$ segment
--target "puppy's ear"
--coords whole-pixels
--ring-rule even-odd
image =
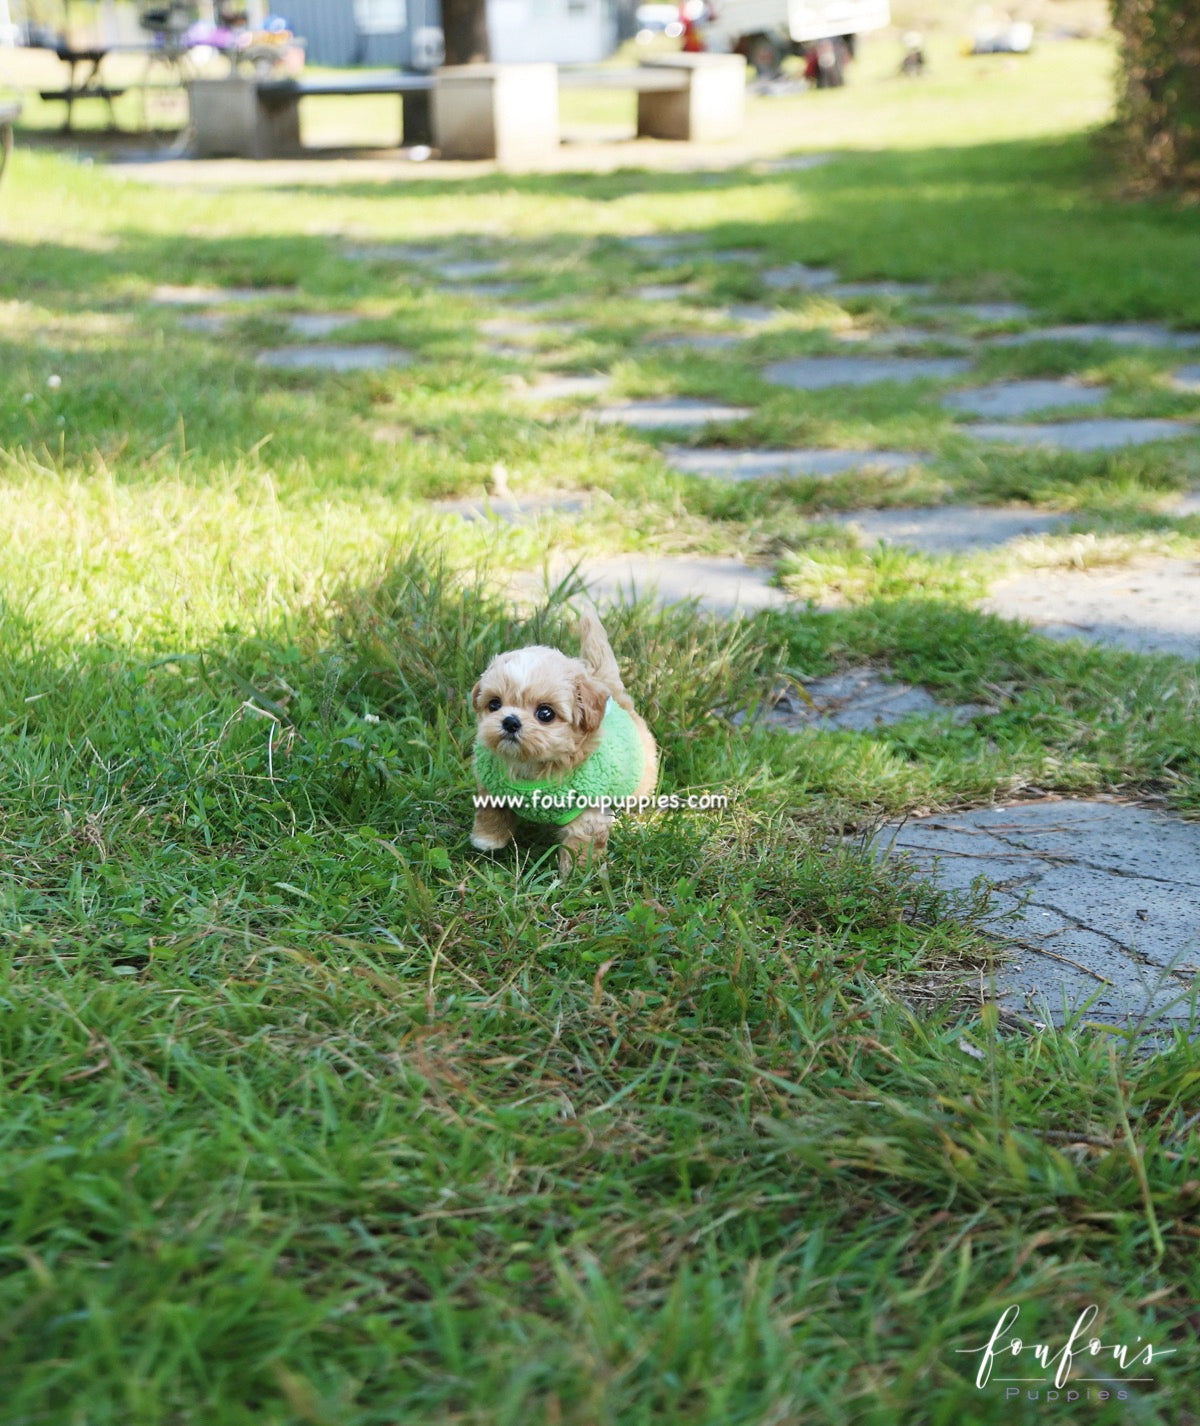
[[[606,689],[589,677],[581,674],[577,678],[575,684],[575,723],[583,732],[590,733],[596,731],[603,720],[609,695]]]
[[[471,691],[470,698],[473,709],[478,713],[480,710],[482,682],[477,681]]]

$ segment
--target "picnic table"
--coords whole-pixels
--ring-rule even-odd
[[[13,146],[13,132],[16,121],[21,111],[21,104],[14,102],[0,101],[0,180],[2,180]]]
[[[73,109],[76,102],[86,99],[100,99],[108,104],[112,126],[116,127],[113,101],[123,96],[125,89],[103,84],[100,74],[101,65],[113,49],[108,46],[90,46],[76,47],[64,41],[54,45],[54,53],[69,67],[69,78],[63,87],[40,91],[40,97],[47,102],[66,102],[65,130],[71,131],[73,123]]]

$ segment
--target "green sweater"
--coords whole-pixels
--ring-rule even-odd
[[[631,795],[643,777],[645,750],[631,715],[609,697],[601,727],[601,743],[580,767],[563,777],[521,781],[510,776],[506,760],[477,741],[473,759],[477,778],[484,791],[498,798],[510,799],[509,806],[525,820],[542,824],[565,826],[601,798],[622,799]],[[545,805],[547,796],[564,805]],[[543,794],[535,804],[533,793]]]

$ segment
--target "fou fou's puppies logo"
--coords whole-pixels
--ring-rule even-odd
[[[1128,1400],[1130,1385],[1154,1381],[1146,1370],[1158,1359],[1175,1354],[1175,1349],[1158,1347],[1138,1336],[1134,1343],[1107,1343],[1092,1330],[1100,1311],[1094,1303],[1083,1309],[1065,1341],[1057,1349],[1052,1341],[1025,1342],[1015,1330],[1020,1313],[1019,1305],[1013,1303],[1003,1311],[987,1342],[980,1347],[956,1348],[958,1354],[979,1356],[975,1385],[982,1390],[990,1384],[1003,1387],[1005,1399],[1089,1401]]]

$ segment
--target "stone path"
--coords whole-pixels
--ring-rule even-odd
[[[1051,1022],[1098,990],[1089,1018],[1116,1025],[1180,1022],[1181,1001],[1200,969],[1200,930],[1194,910],[1200,890],[1200,826],[1121,803],[1048,801],[912,820],[882,838],[948,889],[967,892],[980,875],[997,885],[988,925],[1018,953],[995,973],[1000,1002],[1024,1017]],[[965,336],[962,329],[1037,320],[1034,311],[1014,301],[935,302],[928,283],[842,281],[834,269],[795,263],[759,269],[770,257],[759,249],[704,249],[699,234],[658,233],[624,240],[652,266],[740,264],[782,304],[742,302],[707,309],[743,330],[668,332],[641,344],[666,351],[721,352],[760,332],[795,324],[794,294],[844,301],[911,301],[910,325],[830,328],[826,338],[860,347],[854,354],[774,360],[762,369],[765,381],[808,393],[887,382],[948,381],[966,374],[986,349],[1046,342],[1095,342],[1183,351],[1200,346],[1200,336],[1149,323],[1081,324]],[[1110,646],[1200,659],[1200,566],[1180,558],[1096,569],[1052,568],[1017,573],[998,582],[982,607],[1007,618],[1025,619],[1049,637],[1079,636]],[[1033,450],[1098,451],[1192,435],[1197,428],[1185,420],[1101,418],[1030,423],[1021,418],[1105,403],[1110,389],[1074,378],[1000,380],[940,396],[969,438]],[[926,718],[962,723],[997,713],[984,705],[951,706],[877,668],[861,667],[809,682],[806,694],[785,693],[733,722],[799,733],[837,732],[876,736],[903,719]],[[770,584],[771,570],[717,557],[627,554],[582,562],[578,571],[598,600],[649,597],[661,605],[690,601],[711,615],[728,616],[789,607],[790,595]],[[479,323],[480,339],[505,358],[524,362],[581,333],[581,324],[552,316],[565,301],[521,302],[506,264],[486,257],[449,258],[442,247],[403,244],[348,247],[344,254],[372,261],[417,264],[446,283],[446,295],[502,304],[502,312]],[[936,555],[970,553],[1061,530],[1068,517],[1027,507],[942,506],[917,509],[858,510],[821,517],[868,543],[882,542]],[[871,475],[909,470],[929,460],[919,452],[806,448],[674,447],[663,453],[675,471],[730,482]],[[309,343],[263,351],[258,364],[288,370],[361,371],[408,365],[412,354],[385,344],[325,344],[355,313],[270,313]],[[664,396],[616,401],[579,414],[644,432],[696,429],[750,418],[754,410],[713,399]],[[600,497],[579,489],[513,497],[501,482],[491,497],[430,502],[432,511],[464,520],[527,524],[546,514],[579,515]],[[235,304],[296,297],[292,289],[163,287],[154,300],[197,310],[179,320],[196,331],[221,332]],[[532,406],[605,397],[613,384],[609,373],[540,372],[529,368],[512,396]],[[664,275],[633,290],[642,303],[677,303],[696,320],[705,295],[701,280],[669,281]],[[1179,392],[1200,392],[1200,364],[1178,368],[1171,381]],[[573,561],[560,554],[549,559],[549,580],[563,580]],[[526,575],[512,586],[534,597],[546,576]],[[803,156],[772,171],[803,171],[821,156]],[[1200,509],[1199,495],[1178,501],[1177,514]]]
[[[519,399],[530,402],[542,402],[593,397],[607,393],[612,384],[612,377],[606,374],[582,374],[560,373],[538,377],[530,384],[519,384],[514,387],[514,394]]]
[[[786,592],[769,585],[770,569],[749,566],[732,559],[706,556],[664,557],[640,554],[627,554],[584,561],[579,568],[580,577],[585,581],[594,599],[631,603],[645,597],[662,606],[695,601],[700,609],[718,615],[751,614],[761,609],[782,607],[791,602]],[[566,577],[571,562],[560,556],[551,560],[548,569],[554,583]],[[528,576],[516,579],[512,586],[517,593],[532,594],[541,588],[541,580]]]
[[[652,339],[645,345],[662,349],[691,349],[699,351],[728,349],[740,345],[747,339],[743,335],[728,333],[693,333],[671,335]]]
[[[1054,638],[1085,638],[1090,642],[1146,653],[1171,653],[1190,660],[1200,660],[1200,563],[1176,559],[1100,569],[1035,569],[1017,574],[995,585],[982,607],[1007,618],[1029,620],[1041,633]]]
[[[157,286],[153,291],[151,300],[158,305],[177,306],[199,306],[214,307],[224,305],[241,305],[282,298],[295,298],[298,294],[296,287],[230,288],[218,288],[200,285],[174,285],[166,284]]]
[[[1021,332],[1004,334],[990,338],[994,346],[1020,346],[1040,342],[1069,342],[1092,343],[1104,342],[1120,346],[1164,347],[1189,349],[1200,346],[1200,332],[1177,331],[1158,324],[1142,323],[1120,323],[1110,324],[1092,323],[1033,328]]]
[[[365,344],[356,346],[304,345],[264,350],[258,354],[256,361],[258,365],[278,370],[320,370],[341,373],[378,370],[408,366],[414,361],[413,355],[401,349],[382,344]]]
[[[887,669],[857,668],[805,683],[804,690],[811,702],[795,692],[783,691],[753,713],[737,712],[730,720],[737,725],[772,728],[792,732],[807,728],[866,732],[914,717],[945,716],[960,724],[997,711],[982,705],[945,705],[925,690],[899,681]]]
[[[663,283],[645,285],[634,289],[633,295],[641,301],[648,302],[668,302],[697,296],[697,289],[688,285]]]
[[[289,330],[296,335],[312,339],[319,339],[363,320],[359,314],[351,312],[339,313],[298,313],[288,314],[284,320]]]
[[[919,454],[885,450],[859,451],[808,449],[783,449],[689,448],[673,447],[664,452],[668,463],[676,471],[734,482],[800,476],[815,478],[831,478],[849,471],[875,472],[908,469],[924,463],[925,458]]]
[[[445,248],[433,245],[376,243],[372,244],[353,244],[342,249],[342,256],[353,261],[380,262],[398,262],[407,264],[422,265],[445,259]]]
[[[1022,537],[1053,533],[1067,524],[1067,517],[1021,508],[966,506],[941,506],[916,509],[859,510],[820,518],[854,531],[865,542],[900,546],[930,554],[958,554],[1002,546]]]
[[[651,398],[627,401],[613,406],[601,408],[592,414],[600,424],[619,424],[641,430],[680,429],[741,420],[753,414],[752,408],[726,405],[718,402],[694,398],[681,397],[677,398]]]
[[[1162,419],[1099,418],[1041,425],[986,423],[962,426],[961,431],[977,440],[1033,448],[1045,448],[1084,453],[1175,440],[1194,433],[1195,427],[1183,422]]]
[[[908,382],[920,380],[945,380],[970,371],[970,361],[955,357],[932,357],[928,358],[833,356],[799,358],[771,363],[763,369],[763,378],[770,383],[808,391],[828,389],[839,386],[867,386],[885,382]]]
[[[496,276],[507,271],[507,266],[502,261],[489,259],[473,260],[438,261],[431,267],[434,273],[452,285],[450,290],[456,290],[458,284],[474,279]]]
[[[1028,1018],[1058,1024],[1090,1000],[1084,1020],[1161,1031],[1174,1024],[1187,1025],[1190,1001],[1200,980],[1200,825],[1127,803],[1104,800],[1056,801],[1046,800],[915,819],[886,830],[875,844],[881,853],[904,854],[916,868],[947,890],[967,894],[979,876],[995,887],[987,926],[1015,952],[1013,960],[996,969],[995,988],[999,1003]]]
[[[933,296],[936,291],[934,286],[926,283],[891,281],[840,282],[826,289],[829,295],[839,298],[898,298],[913,299]]]
[[[976,322],[996,324],[1011,322],[1032,320],[1035,315],[1034,309],[1025,304],[1013,302],[967,302],[955,303],[923,304],[919,310],[922,315],[937,318],[964,319]]]
[[[552,494],[517,496],[482,496],[475,499],[467,498],[432,501],[431,506],[440,513],[458,516],[469,523],[494,519],[507,524],[523,524],[545,513],[580,513],[592,502],[588,492],[558,492]]]
[[[1086,386],[1071,380],[1015,380],[995,383],[989,386],[953,392],[942,397],[942,404],[949,409],[984,417],[1005,418],[1018,417],[1056,408],[1102,404],[1110,396],[1109,388],[1101,386]]]
[[[760,274],[763,284],[774,290],[793,290],[797,289],[812,291],[829,287],[837,281],[837,272],[830,268],[814,268],[803,264],[795,263],[785,267],[766,270]]]

